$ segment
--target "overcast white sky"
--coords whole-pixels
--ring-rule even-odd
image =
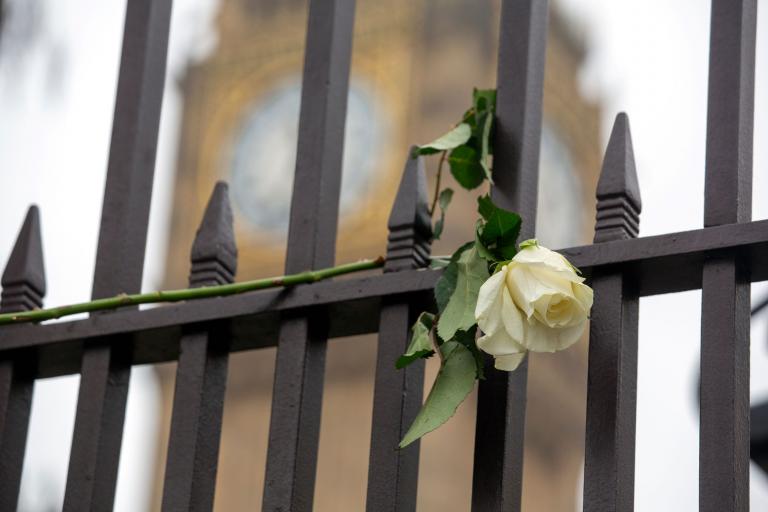
[[[1,201],[0,255],[8,255],[28,203],[41,204],[49,290],[47,305],[83,300],[89,296],[108,147],[124,9],[123,3],[96,0],[44,1],[38,34],[17,58],[0,59],[0,153],[4,167],[0,177]],[[606,139],[616,111],[629,113],[643,201],[641,235],[699,228],[703,217],[703,184],[709,8],[704,0],[560,0],[559,4],[582,26],[591,53],[582,78],[584,90],[605,105],[603,126]],[[636,507],[640,511],[696,510],[698,423],[695,401],[700,320],[700,292],[645,299],[641,302]],[[215,42],[210,29],[215,0],[176,0],[175,4],[169,70],[149,242],[145,289],[156,288],[160,280],[165,231],[179,116],[179,96],[174,79],[187,61],[204,54]],[[22,500],[29,510],[44,510],[61,503],[77,389],[75,377],[40,382],[36,389]],[[132,380],[116,510],[141,510],[147,496],[154,423],[142,410],[153,410],[156,398],[147,369],[138,369]],[[764,149],[768,133],[768,15],[763,8],[758,24],[755,144],[754,219],[768,218],[768,151]],[[761,319],[753,323],[752,392],[754,399],[768,399],[768,321]],[[754,509],[768,508],[768,479],[753,468],[752,503]],[[753,297],[768,290],[763,284],[753,286]],[[24,30],[11,24],[9,30]]]

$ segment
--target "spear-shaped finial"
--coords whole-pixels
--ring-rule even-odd
[[[389,233],[385,268],[385,272],[429,266],[430,260],[431,240],[432,232],[428,198],[426,176],[421,156],[414,156],[412,148],[409,154],[388,222]]]
[[[46,290],[46,283],[40,224],[39,208],[33,204],[29,209],[6,266],[1,281],[3,287],[0,302],[0,312],[14,312],[31,310],[41,308]]]
[[[625,113],[619,113],[616,118],[606,151],[602,169],[597,188],[597,209],[594,242],[604,242],[638,237],[639,229],[639,218],[642,206],[635,164],[628,117]]]
[[[234,235],[233,216],[228,195],[228,185],[221,181],[216,184],[209,201],[192,247],[191,256],[191,269],[189,281],[190,287],[210,286],[234,282],[237,265],[237,248]]]

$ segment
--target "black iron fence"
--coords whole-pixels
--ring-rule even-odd
[[[369,511],[413,511],[416,503],[418,449],[393,450],[421,403],[423,368],[417,365],[396,372],[392,361],[405,349],[413,313],[432,306],[431,292],[440,272],[422,268],[430,251],[424,173],[419,160],[408,159],[389,222],[388,264],[382,274],[178,304],[149,310],[122,310],[55,324],[6,326],[0,329],[0,511],[16,510],[34,379],[80,372],[80,386],[64,506],[66,512],[112,510],[131,366],[177,360],[178,366],[163,496],[163,511],[212,510],[228,358],[231,352],[278,345],[263,507],[264,511],[311,511],[315,477],[326,342],[329,337],[379,332],[367,505]],[[749,433],[749,282],[768,279],[768,221],[750,221],[756,20],[756,0],[712,0],[704,229],[637,239],[641,203],[627,117],[617,116],[598,187],[595,244],[563,251],[590,276],[596,299],[590,331],[584,511],[633,511],[638,301],[643,296],[702,288],[700,484],[700,511],[748,511]],[[129,0],[92,297],[138,292],[141,280],[164,78],[171,0]],[[309,15],[297,158],[286,263],[287,273],[333,265],[355,0],[311,0]],[[525,219],[523,238],[534,236],[547,13],[546,0],[504,0],[501,19],[493,197],[500,206],[519,212]],[[479,390],[472,503],[475,512],[520,510],[527,366],[511,374],[489,371]],[[232,281],[237,254],[225,186],[216,186],[192,250],[191,286]],[[31,208],[2,278],[2,310],[9,311],[41,307],[45,284],[37,209]]]

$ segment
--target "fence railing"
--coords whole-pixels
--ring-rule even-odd
[[[264,511],[311,511],[314,490],[326,342],[329,337],[379,332],[367,505],[369,511],[415,511],[419,449],[393,450],[422,401],[423,366],[397,372],[392,363],[406,345],[414,311],[433,307],[431,293],[440,271],[424,269],[429,253],[430,228],[426,208],[425,175],[419,159],[408,159],[389,221],[388,263],[382,274],[182,303],[148,310],[120,310],[62,323],[6,326],[0,329],[0,511],[16,510],[34,379],[80,372],[81,379],[64,504],[64,511],[110,510],[113,506],[128,387],[132,365],[178,360],[162,506],[165,511],[212,510],[229,352],[278,346],[263,507]],[[768,221],[750,222],[756,0],[712,0],[704,229],[638,239],[640,201],[627,116],[617,116],[598,186],[595,244],[563,250],[567,257],[590,276],[596,299],[590,331],[584,511],[633,511],[638,301],[641,296],[702,288],[700,511],[748,511],[749,425],[749,282],[768,279]],[[140,291],[163,86],[171,0],[129,0],[92,297]],[[297,157],[286,261],[288,273],[333,265],[355,0],[314,0],[310,2]],[[519,212],[525,219],[523,238],[535,236],[542,93],[547,24],[546,0],[503,0],[500,34],[493,198],[500,206]],[[473,512],[520,510],[527,369],[524,363],[514,374],[488,371],[479,391],[472,496]],[[237,262],[226,186],[216,186],[192,248],[190,286],[232,282]],[[2,278],[2,311],[40,308],[46,288],[37,208],[29,211]]]

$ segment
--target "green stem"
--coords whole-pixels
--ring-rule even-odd
[[[262,289],[310,283],[345,274],[383,267],[385,261],[382,256],[374,260],[364,260],[357,262],[344,264],[333,267],[283,276],[266,278],[235,283],[205,287],[151,292],[135,294],[121,294],[113,297],[51,308],[0,314],[0,325],[16,323],[44,321],[80,313],[119,308],[124,306],[154,303],[174,302],[231,295]]]
[[[433,217],[436,209],[439,197],[440,192],[441,178],[443,166],[446,157],[447,151],[442,151],[437,170],[436,177],[436,181],[433,200],[430,210],[430,216]]]

